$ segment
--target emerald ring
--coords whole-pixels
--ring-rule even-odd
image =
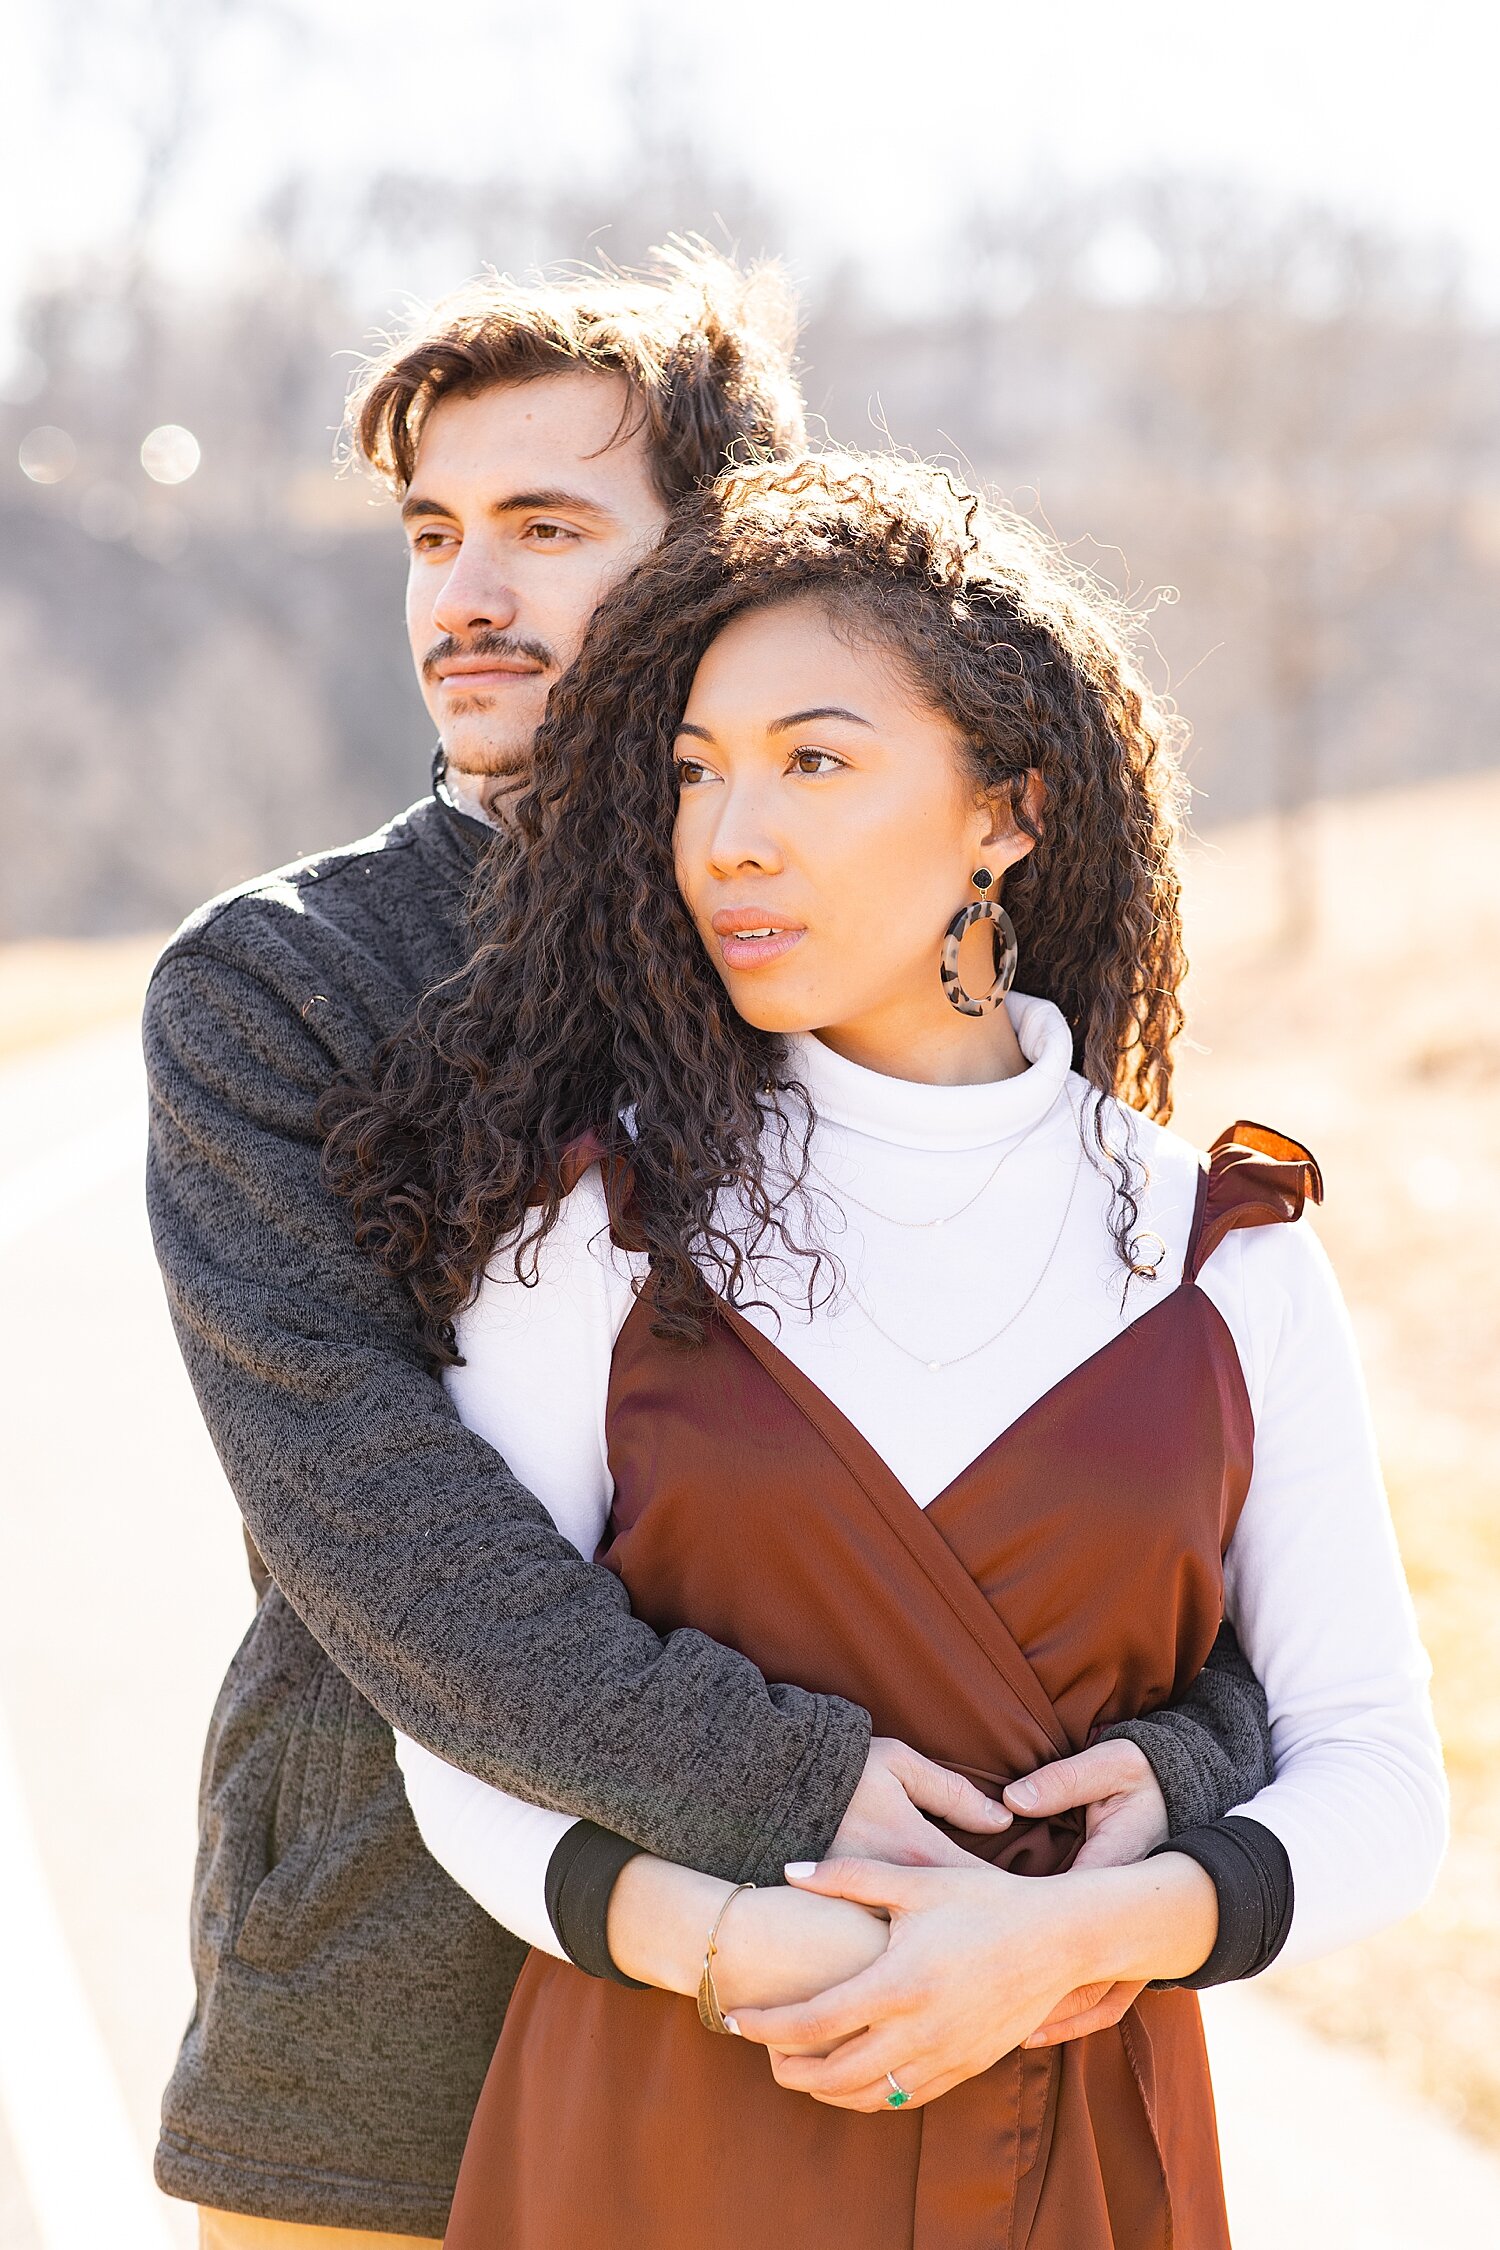
[[[891,2090],[886,2099],[886,2106],[896,2110],[906,2105],[911,2098],[910,2093],[900,2085],[893,2073],[888,2070],[885,2074]]]

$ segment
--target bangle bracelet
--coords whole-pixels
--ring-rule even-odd
[[[702,1971],[697,1991],[697,2006],[700,2021],[705,2029],[715,2033],[728,2035],[729,2029],[720,2004],[715,1984],[712,1965],[718,1950],[717,1940],[725,1915],[738,1896],[757,1887],[751,1883],[743,1883],[734,1887],[723,1902],[708,1934]]]

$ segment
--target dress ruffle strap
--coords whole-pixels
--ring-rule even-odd
[[[560,1159],[559,1176],[563,1195],[570,1193],[584,1174],[596,1164],[600,1167],[613,1244],[626,1251],[642,1251],[647,1246],[634,1211],[634,1170],[626,1156],[609,1148],[598,1133],[590,1128],[568,1143]]]
[[[1323,1202],[1323,1181],[1318,1163],[1306,1147],[1273,1129],[1241,1119],[1214,1141],[1202,1183],[1185,1265],[1185,1278],[1194,1281],[1209,1257],[1228,1234],[1238,1228],[1293,1222],[1300,1217],[1307,1203]]]

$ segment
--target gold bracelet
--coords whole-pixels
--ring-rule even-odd
[[[714,1980],[712,1966],[718,1950],[717,1939],[726,1913],[739,1895],[756,1887],[753,1883],[743,1883],[734,1887],[723,1902],[709,1932],[697,1996],[697,2005],[700,2021],[707,2031],[728,2035],[729,2027],[721,2007]]]

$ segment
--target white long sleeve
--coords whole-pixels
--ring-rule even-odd
[[[1148,1307],[1181,1270],[1200,1158],[1174,1135],[1117,1112],[1150,1172],[1140,1222],[1168,1245],[1161,1282],[1121,1294],[1121,1270],[1108,1233],[1109,1182],[1078,1157],[1081,1083],[1070,1075],[1067,1026],[1045,1002],[1011,1002],[1030,1070],[1000,1086],[945,1088],[878,1079],[805,1040],[797,1061],[818,1113],[813,1149],[817,1218],[847,1280],[809,1312],[795,1276],[780,1305],[746,1311],[867,1438],[923,1507],[1035,1400]],[[1245,1809],[1281,1837],[1292,1864],[1296,1902],[1286,1959],[1307,1958],[1400,1916],[1426,1895],[1442,1852],[1447,1807],[1422,1650],[1394,1543],[1348,1320],[1317,1239],[1305,1222],[1230,1235],[1200,1277],[1231,1331],[1245,1374],[1257,1425],[1253,1481],[1226,1562],[1226,1609],[1267,1692],[1278,1778]],[[604,1424],[611,1350],[630,1307],[635,1263],[609,1245],[603,1193],[593,1173],[575,1189],[542,1253],[537,1287],[520,1288],[501,1259],[459,1329],[466,1364],[448,1377],[459,1414],[507,1458],[585,1555],[597,1550],[611,1502]],[[531,1943],[559,1952],[543,1900],[546,1868],[568,1818],[524,1804],[397,1739],[412,1807],[429,1850],[489,1912]],[[994,1350],[935,1376],[923,1362],[954,1358],[975,1341],[975,1305],[993,1328],[1042,1273],[1041,1284]],[[951,1229],[891,1224],[956,1212],[981,1190]]]

